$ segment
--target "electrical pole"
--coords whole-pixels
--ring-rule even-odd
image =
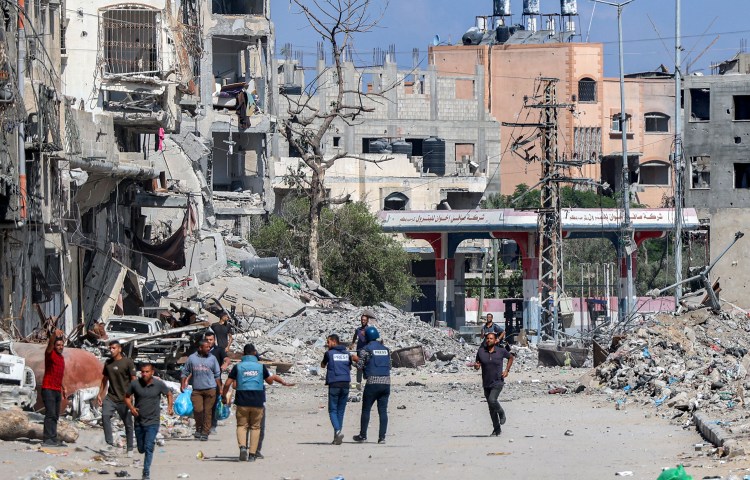
[[[620,89],[621,101],[620,122],[622,157],[622,183],[621,187],[623,208],[623,220],[620,234],[621,238],[618,253],[621,264],[625,262],[626,272],[626,282],[623,295],[621,291],[621,303],[618,314],[618,320],[623,321],[630,316],[632,310],[633,292],[633,270],[632,255],[635,251],[632,226],[630,220],[630,174],[628,160],[628,144],[627,140],[628,122],[625,106],[624,62],[622,28],[622,8],[635,0],[629,0],[619,3],[614,3],[601,0],[593,0],[592,1],[617,7]]]
[[[675,248],[675,281],[677,285],[675,289],[675,305],[677,309],[682,293],[682,245],[683,201],[684,192],[683,171],[682,132],[681,89],[681,0],[676,0],[675,41],[675,93],[674,136],[674,160],[675,186],[675,238],[674,242]]]

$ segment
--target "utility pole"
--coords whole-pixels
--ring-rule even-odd
[[[675,306],[677,309],[682,293],[682,246],[683,200],[684,193],[682,137],[681,84],[681,53],[682,49],[681,40],[681,0],[676,0],[675,41],[675,81],[674,150],[675,196],[675,238],[674,242],[675,248],[675,297]]]
[[[630,174],[628,160],[628,144],[627,140],[628,122],[625,106],[624,62],[622,28],[622,9],[635,0],[627,0],[620,3],[615,3],[602,0],[591,0],[595,2],[617,7],[620,88],[621,102],[620,121],[622,157],[622,183],[621,187],[623,208],[623,220],[620,234],[621,238],[618,253],[622,265],[623,260],[626,268],[626,277],[625,292],[621,294],[620,308],[618,314],[618,320],[622,321],[629,317],[632,311],[633,290],[633,271],[632,254],[636,251],[633,242],[633,231],[630,219]]]

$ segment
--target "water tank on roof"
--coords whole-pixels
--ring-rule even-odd
[[[517,25],[508,26],[504,25],[501,25],[496,28],[496,39],[498,43],[503,43],[507,42],[514,33],[519,30],[524,30],[523,26]]]
[[[577,0],[561,0],[561,15],[565,16],[572,15],[577,15]]]
[[[409,158],[413,157],[412,156],[413,147],[411,143],[401,140],[402,141],[397,141],[391,144],[391,149],[393,154],[405,154]]]
[[[423,172],[433,173],[440,176],[445,175],[445,166],[446,162],[445,157],[445,141],[439,138],[431,137],[423,141]]]
[[[371,140],[369,144],[369,153],[391,153],[390,145],[387,139],[381,139]]]
[[[510,0],[493,0],[493,16],[511,16],[511,9]]]
[[[523,15],[540,15],[540,0],[524,0],[523,5]]]
[[[484,33],[479,28],[475,27],[471,27],[462,37],[462,45],[479,45],[483,39]]]

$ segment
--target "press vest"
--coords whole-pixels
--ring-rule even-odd
[[[264,391],[263,378],[263,366],[258,362],[257,357],[250,355],[242,356],[242,361],[237,364],[237,391]]]
[[[350,370],[351,364],[351,359],[345,347],[341,345],[337,345],[326,352],[327,364],[326,384],[338,382],[351,382]]]
[[[380,376],[384,377],[390,375],[390,353],[388,349],[378,341],[371,341],[365,346],[363,350],[368,352],[372,355],[365,366],[364,371],[365,378],[368,378],[372,376]]]

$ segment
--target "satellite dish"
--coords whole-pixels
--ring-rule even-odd
[[[439,35],[436,34],[433,38],[432,43],[433,46],[438,46],[440,43],[440,39]]]

